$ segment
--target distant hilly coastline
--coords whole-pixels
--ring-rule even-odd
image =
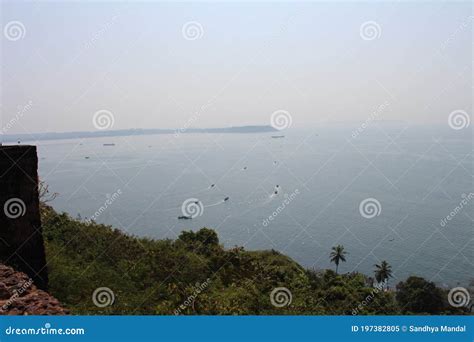
[[[240,126],[236,127],[214,128],[192,128],[170,129],[135,129],[113,130],[89,131],[67,132],[54,133],[54,132],[11,135],[0,135],[1,139],[1,142],[7,142],[47,140],[75,139],[84,138],[111,137],[125,136],[144,135],[169,134],[187,134],[192,133],[196,134],[203,133],[261,133],[276,132],[277,130],[271,126]]]

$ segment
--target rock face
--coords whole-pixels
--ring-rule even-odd
[[[23,272],[16,272],[13,268],[0,264],[0,315],[64,315],[70,313],[62,307],[58,300],[44,291],[37,288],[31,278]]]
[[[38,160],[35,146],[0,146],[0,315],[47,315],[68,314],[67,310],[61,307],[60,302],[43,290],[47,290],[48,278],[39,208],[38,183]],[[11,265],[21,272],[16,271],[5,264]]]
[[[39,209],[38,186],[38,160],[35,146],[0,146],[0,262],[12,266],[16,269],[30,275],[37,287],[47,290],[48,280]]]

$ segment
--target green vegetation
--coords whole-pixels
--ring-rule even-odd
[[[111,227],[72,219],[66,214],[59,214],[47,206],[42,205],[42,218],[50,281],[50,292],[75,314],[232,314],[292,314],[315,315],[357,314],[462,313],[461,309],[454,309],[446,303],[447,293],[420,278],[412,277],[398,285],[399,291],[375,291],[369,278],[357,272],[340,275],[331,270],[320,271],[306,270],[286,256],[274,251],[245,251],[241,246],[227,250],[220,245],[217,234],[211,229],[204,228],[196,232],[183,232],[177,240],[155,240],[133,237]],[[109,287],[116,297],[112,305],[101,308],[93,304],[92,294],[98,287]],[[284,287],[291,291],[291,304],[281,307],[273,306],[269,295],[276,287]],[[338,260],[344,261],[344,253],[336,249]],[[379,279],[386,278],[387,271]]]
[[[344,262],[346,261],[345,256],[348,253],[344,251],[344,247],[342,245],[338,245],[334,247],[332,247],[332,251],[330,254],[330,261],[335,263],[336,265],[336,274],[338,274],[338,268],[340,261]]]
[[[396,298],[403,307],[412,312],[417,313],[421,313],[425,312],[435,314],[441,311],[445,305],[444,300],[446,298],[446,294],[441,289],[437,288],[433,282],[429,282],[420,277],[412,276],[405,281],[398,284]]]
[[[382,261],[380,265],[376,264],[375,266],[376,268],[374,272],[375,274],[375,278],[378,283],[386,283],[391,276],[392,278],[392,271],[391,267],[386,260]]]

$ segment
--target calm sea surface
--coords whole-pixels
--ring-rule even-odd
[[[414,273],[444,285],[466,284],[473,276],[474,237],[473,222],[474,215],[473,180],[472,130],[468,129],[457,131],[444,127],[407,127],[395,125],[373,125],[354,138],[352,134],[355,128],[335,125],[311,130],[287,130],[284,138],[272,138],[270,134],[201,134],[161,135],[73,140],[39,141],[40,175],[59,196],[52,204],[56,209],[84,219],[99,211],[95,221],[114,226],[134,235],[156,238],[175,238],[184,230],[208,227],[216,230],[222,243],[227,247],[242,245],[248,250],[275,249],[288,255],[306,267],[319,269],[332,267],[328,255],[332,246],[342,243],[348,252],[347,262],[340,265],[340,272],[359,271],[372,275],[374,264],[386,259],[393,267],[395,283]],[[443,226],[440,222],[453,211],[458,212]],[[192,207],[183,215],[182,206],[187,199]],[[178,220],[178,216],[196,214],[192,220]],[[368,206],[359,206],[365,199]]]

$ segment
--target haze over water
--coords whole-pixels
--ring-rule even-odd
[[[470,193],[474,192],[472,177],[472,140],[470,130],[456,131],[444,126],[405,126],[401,124],[374,124],[354,138],[353,133],[357,125],[331,125],[310,130],[290,129],[282,133],[286,138],[271,139],[272,133],[250,134],[199,134],[163,135],[47,141],[39,142],[40,176],[59,196],[52,204],[54,208],[85,219],[92,216],[110,198],[114,201],[95,219],[135,235],[160,239],[177,237],[181,231],[206,227],[215,229],[225,247],[243,246],[247,249],[274,249],[288,255],[304,266],[317,269],[332,268],[328,256],[332,245],[343,244],[348,252],[347,262],[340,265],[340,272],[359,271],[372,276],[374,264],[386,259],[394,268],[393,284],[411,275],[418,275],[445,285],[466,284],[472,275],[474,250],[472,223],[472,201],[443,226],[439,223]],[[177,220],[182,214],[182,204],[189,199],[196,199],[202,207],[199,215],[190,220]],[[381,204],[374,218],[361,216],[360,203],[367,199],[375,199]],[[116,146],[102,146],[113,142]]]

